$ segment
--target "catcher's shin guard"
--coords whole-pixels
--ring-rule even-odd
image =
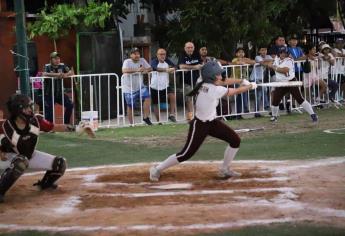
[[[29,162],[27,158],[26,157],[21,155],[17,155],[11,162],[11,163],[10,167],[5,170],[2,174],[0,178],[0,195],[4,195],[7,191],[16,181],[24,172],[28,167],[29,166]]]
[[[57,188],[57,186],[55,183],[64,173],[66,169],[66,160],[62,157],[55,157],[52,168],[52,170],[47,170],[44,176],[41,180],[34,184],[34,186],[39,186],[43,191],[43,189],[52,188]]]

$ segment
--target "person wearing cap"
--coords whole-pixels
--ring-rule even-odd
[[[272,104],[271,109],[272,115],[270,120],[275,123],[277,120],[279,109],[279,104],[285,94],[290,93],[292,96],[304,109],[310,115],[313,122],[317,122],[318,120],[317,115],[315,114],[311,105],[308,101],[303,98],[301,92],[298,87],[276,87],[273,93]],[[287,47],[284,46],[279,48],[277,57],[275,58],[274,63],[269,65],[269,67],[275,71],[276,82],[283,82],[296,81],[294,67],[294,63],[293,59],[289,57]]]
[[[122,70],[123,75],[121,78],[122,91],[127,107],[127,113],[129,122],[132,126],[134,118],[133,110],[134,110],[136,102],[142,100],[143,102],[143,121],[148,125],[153,125],[149,117],[151,101],[149,92],[148,87],[144,85],[143,80],[143,73],[149,73],[152,69],[149,63],[145,59],[141,57],[139,49],[135,47],[131,49],[130,54],[130,58],[126,59],[123,63]]]
[[[70,76],[74,75],[73,67],[71,70],[65,63],[61,63],[60,54],[57,52],[52,52],[50,55],[50,63],[45,64],[43,71],[42,76],[47,77],[51,77],[55,79],[44,79],[44,101],[45,115],[45,119],[51,122],[54,122],[53,113],[54,106],[53,102],[59,104],[63,105],[65,107],[64,118],[63,124],[69,124],[73,109],[74,106],[72,101],[68,95],[64,92],[63,80],[69,80]],[[54,91],[51,90],[54,89]],[[42,103],[42,101],[39,102]]]
[[[320,59],[321,67],[320,65],[321,71],[321,78],[327,82],[329,90],[329,100],[333,103],[337,103],[335,99],[336,92],[337,92],[339,87],[337,82],[336,81],[332,79],[331,68],[331,67],[335,65],[335,58],[331,52],[332,50],[329,44],[326,43],[321,46],[320,51],[318,58]]]
[[[188,95],[193,96],[197,95],[195,107],[195,116],[189,124],[189,131],[186,143],[183,149],[179,152],[170,156],[164,161],[158,165],[150,168],[150,181],[158,181],[162,172],[166,169],[190,159],[199,148],[208,135],[223,140],[229,144],[225,150],[223,163],[220,166],[218,176],[224,178],[235,177],[240,176],[240,174],[230,169],[229,165],[234,158],[240,146],[240,138],[234,130],[225,124],[222,120],[216,119],[216,108],[221,98],[225,96],[231,96],[248,91],[250,89],[254,89],[258,86],[253,82],[251,83],[246,80],[233,79],[231,78],[222,79],[222,69],[216,61],[209,61],[201,69],[201,75],[202,81],[198,83]],[[238,88],[227,88],[223,86],[229,85],[239,84],[240,82],[242,86]]]

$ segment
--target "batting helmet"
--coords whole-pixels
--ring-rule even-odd
[[[203,81],[204,82],[209,83],[213,83],[215,80],[217,75],[221,75],[223,72],[223,70],[216,61],[209,61],[211,62],[207,62],[201,69],[201,74]]]

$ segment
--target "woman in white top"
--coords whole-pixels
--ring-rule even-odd
[[[223,81],[221,74],[223,70],[216,61],[210,61],[204,65],[201,69],[202,82],[196,85],[195,87],[189,95],[192,96],[197,95],[196,102],[196,109],[195,118],[189,123],[190,125],[189,131],[186,143],[183,149],[179,152],[170,156],[164,161],[158,165],[150,168],[150,181],[158,181],[163,170],[178,164],[191,158],[201,145],[208,135],[218,138],[227,142],[229,145],[226,149],[224,155],[224,160],[219,169],[219,177],[226,178],[240,176],[240,174],[234,171],[230,170],[229,165],[234,158],[240,146],[240,138],[235,131],[228,126],[222,121],[216,119],[216,108],[220,99],[224,96],[231,96],[245,92],[250,89],[254,89],[258,86],[254,82],[250,83],[246,80],[228,78]],[[229,85],[238,84],[242,82],[242,86],[238,88],[227,88],[223,86]]]

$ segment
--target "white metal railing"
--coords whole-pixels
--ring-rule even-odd
[[[71,107],[66,98],[73,102],[71,119],[64,122],[75,124],[82,119],[91,118],[96,119],[99,127],[119,127],[142,124],[146,114],[153,123],[168,123],[170,114],[174,116],[179,123],[185,121],[188,110],[188,99],[191,99],[191,109],[194,114],[194,99],[186,97],[186,92],[193,88],[194,82],[199,76],[199,71],[193,70],[177,70],[170,74],[166,72],[151,72],[147,74],[137,73],[120,77],[116,73],[77,75],[62,80],[54,78],[42,77],[30,77],[33,102],[40,104],[40,111],[46,116],[50,113],[53,123],[62,123],[58,118],[63,120],[67,110],[63,109],[60,114],[56,114],[53,104],[60,103],[62,107]],[[297,74],[297,79],[304,81],[303,95],[313,106],[317,106],[329,103],[329,88],[324,95],[319,93],[323,85],[335,84],[338,89],[333,98],[337,101],[342,100],[341,82],[345,76],[344,58],[336,58],[335,65],[330,65],[321,60],[311,61],[311,72],[307,74],[303,73]],[[271,102],[271,88],[260,86],[255,90],[231,97],[220,98],[220,104],[217,115],[224,118],[248,114],[260,114],[268,112]],[[273,78],[269,70],[259,64],[252,65],[234,65],[224,66],[227,77],[247,79],[259,83],[272,82]],[[142,98],[146,89],[152,94],[152,86],[155,90],[162,91],[159,97],[157,106],[147,105]],[[152,77],[161,75],[168,76],[168,80],[160,84],[158,88],[152,85]],[[300,111],[301,106],[288,97],[283,100],[284,104],[289,101],[293,110]],[[126,105],[125,92],[136,93],[131,103]],[[296,61],[296,66],[300,67],[304,61]],[[152,112],[156,109],[157,118],[154,112]],[[131,120],[127,115],[131,114]]]

